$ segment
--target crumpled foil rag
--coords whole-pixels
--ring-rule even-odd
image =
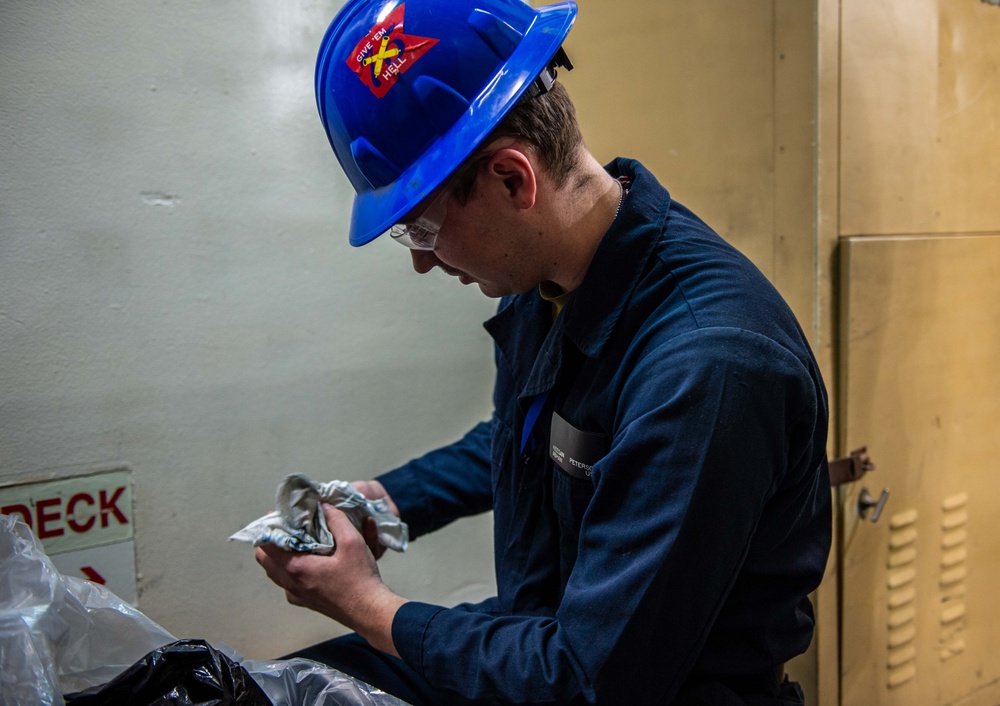
[[[319,504],[325,502],[343,511],[360,532],[365,517],[373,517],[377,522],[379,543],[390,549],[400,552],[405,551],[408,543],[408,525],[391,513],[385,500],[369,500],[346,481],[336,480],[321,484],[301,474],[290,474],[279,485],[276,496],[276,510],[256,520],[228,538],[257,545],[271,543],[286,550],[327,555],[334,553],[335,544]]]

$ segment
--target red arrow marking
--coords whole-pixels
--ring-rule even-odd
[[[82,572],[88,580],[102,585],[106,584],[106,579],[92,567],[88,566],[80,568]]]

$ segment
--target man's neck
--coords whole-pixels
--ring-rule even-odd
[[[617,215],[623,194],[621,184],[606,172],[590,153],[582,148],[578,168],[562,187],[552,190],[549,195],[550,219],[546,234],[546,246],[554,254],[548,279],[567,291],[573,291],[581,284],[601,241]]]

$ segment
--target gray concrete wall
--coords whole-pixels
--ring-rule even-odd
[[[0,2],[0,485],[123,466],[133,470],[139,608],[176,635],[227,642],[251,657],[269,657],[342,631],[327,619],[290,606],[254,562],[251,548],[225,541],[228,535],[268,509],[282,475],[295,470],[319,479],[368,477],[455,437],[488,413],[493,353],[481,325],[496,303],[440,275],[416,276],[402,247],[380,240],[358,251],[347,246],[346,229],[352,191],[329,148],[314,106],[312,75],[317,44],[340,4],[332,1],[222,0],[187,2]],[[493,593],[489,516],[463,522],[383,560],[383,575],[393,587],[412,598],[449,603]]]

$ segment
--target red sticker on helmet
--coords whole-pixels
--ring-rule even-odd
[[[365,38],[360,41],[347,61],[348,65],[370,89],[377,98],[382,98],[395,83],[400,75],[404,73],[433,46],[438,43],[438,39],[403,34],[404,3],[395,8],[382,22],[374,26]]]

